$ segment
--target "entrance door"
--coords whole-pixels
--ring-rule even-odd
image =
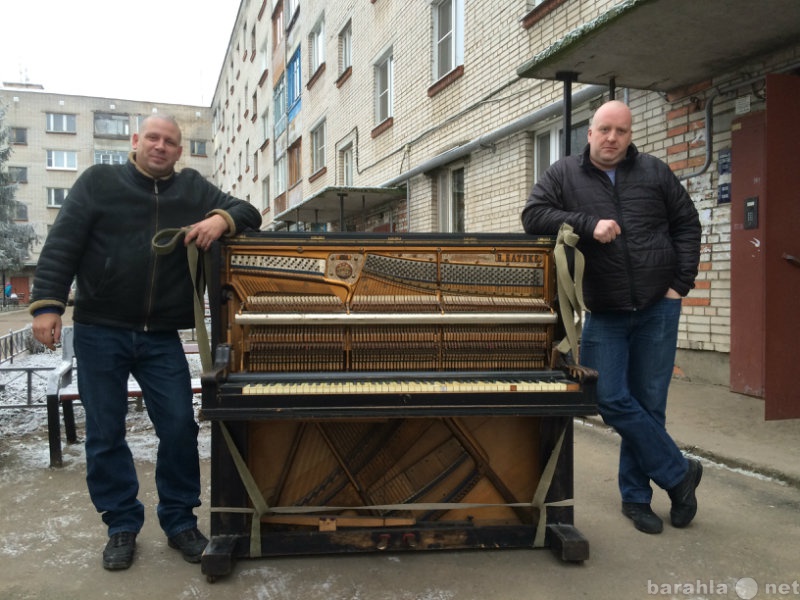
[[[800,105],[796,100],[800,92],[800,77],[770,74],[767,78],[767,108],[765,113],[755,113],[735,120],[732,127],[731,278],[731,325],[730,384],[733,391],[765,398],[765,419],[800,418],[800,387],[797,376],[800,366],[797,347],[800,340],[800,194],[800,171],[794,156],[796,143],[800,135]]]
[[[800,171],[797,158],[797,144],[800,137],[800,77],[787,75],[769,75],[767,79],[766,178],[766,191],[769,203],[765,223],[765,322],[766,344],[764,397],[766,404],[765,415],[767,419],[800,418],[800,353],[797,348],[800,341]]]

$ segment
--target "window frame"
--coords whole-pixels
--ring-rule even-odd
[[[464,0],[439,0],[432,4],[433,33],[432,46],[433,57],[432,76],[434,82],[441,79],[461,65],[463,65],[464,55]],[[445,32],[441,32],[442,14],[443,7],[448,7],[449,29]],[[447,64],[442,65],[442,49],[447,51]]]
[[[63,188],[47,187],[47,208],[60,208],[68,195],[71,188]],[[62,199],[61,197],[60,202],[57,197],[58,196],[57,192],[63,192]]]
[[[287,161],[287,190],[301,183],[303,178],[302,169],[302,138],[297,138],[286,151]]]
[[[13,126],[9,128],[9,138],[8,143],[12,145],[27,145],[27,133],[28,129],[23,127],[13,127]]]
[[[394,61],[392,49],[388,49],[374,64],[375,80],[375,115],[376,123],[379,124],[393,117],[393,99],[394,77]],[[384,112],[384,99],[386,100],[385,105],[385,115]]]
[[[117,150],[95,149],[93,156],[93,164],[124,164],[127,162],[129,151]],[[110,159],[106,161],[102,159],[106,156]]]
[[[208,140],[190,139],[190,156],[199,156],[203,157],[208,156],[207,152]]]
[[[325,55],[324,18],[320,18],[311,30],[309,36],[309,73],[312,77],[325,63]]]
[[[299,113],[301,109],[302,86],[301,48],[299,44],[287,63],[286,70],[286,100],[287,106],[288,122],[292,122]]]
[[[559,120],[548,127],[535,131],[533,137],[534,144],[533,148],[534,158],[534,180],[538,180],[550,166],[562,156],[564,146],[563,125]],[[571,128],[573,142],[582,139],[583,143],[572,143],[572,156],[581,154],[586,144],[589,121],[585,119],[573,124]],[[547,151],[547,156],[543,156],[543,150]]]
[[[71,171],[77,171],[78,167],[77,155],[77,151],[67,150],[46,150],[46,169],[50,170]],[[70,166],[70,162],[74,162],[74,166]],[[63,159],[63,161],[57,161],[57,159]],[[69,161],[71,157],[74,161]],[[59,163],[63,162],[63,166]]]
[[[437,211],[439,226],[439,232],[448,233],[465,233],[465,164],[457,163],[441,170],[437,177]]]
[[[46,133],[58,133],[77,134],[77,115],[72,113],[62,113],[46,112]]]
[[[275,194],[274,197],[277,197],[287,192],[288,189],[287,184],[287,154],[285,152],[276,158],[273,171],[274,177]]]
[[[342,29],[339,35],[339,75],[344,74],[348,69],[352,67],[352,21],[348,20],[346,24]]]
[[[322,170],[327,166],[326,157],[326,144],[327,140],[326,121],[324,118],[310,130],[311,144],[311,173],[314,174]]]
[[[130,138],[130,119],[129,115],[103,112],[95,112],[93,118],[93,135],[95,138],[112,139],[126,139]],[[109,123],[108,131],[98,130],[98,124]]]
[[[9,166],[7,171],[9,179],[9,183],[14,184],[28,184],[28,166]]]
[[[288,124],[287,109],[286,86],[286,75],[282,73],[273,91],[274,133],[274,137],[277,138],[286,130]]]

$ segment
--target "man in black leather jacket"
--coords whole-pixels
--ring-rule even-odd
[[[193,292],[185,246],[192,242],[203,251],[221,236],[260,227],[261,215],[252,205],[222,192],[193,169],[173,170],[182,153],[180,127],[172,117],[155,115],[146,118],[132,140],[133,151],[125,165],[94,165],[86,170],[71,189],[47,238],[38,261],[30,310],[35,338],[52,350],[61,339],[61,318],[73,278],[78,278],[73,317],[75,355],[78,360],[78,383],[86,417],[87,488],[108,529],[109,540],[103,552],[103,566],[108,570],[127,569],[133,562],[136,537],[144,523],[144,507],[137,497],[138,483],[133,458],[125,440],[125,417],[128,405],[127,382],[131,374],[140,384],[148,413],[159,439],[155,478],[159,498],[157,514],[170,546],[179,550],[187,561],[198,562],[208,541],[198,529],[194,508],[200,505],[200,471],[190,372],[177,330],[194,327]],[[186,227],[185,244],[169,254],[155,254],[151,243],[157,230]]]
[[[672,501],[671,522],[674,527],[686,527],[698,511],[695,491],[703,472],[698,460],[685,458],[667,432],[665,414],[668,389],[673,371],[682,298],[692,289],[698,270],[701,230],[698,214],[689,195],[666,164],[650,155],[640,153],[632,143],[632,115],[627,105],[613,100],[598,108],[589,127],[588,144],[582,155],[562,158],[550,167],[533,188],[522,214],[525,231],[536,234],[556,234],[562,223],[569,223],[580,237],[579,248],[587,258],[583,287],[588,312],[580,345],[581,364],[598,371],[598,406],[603,419],[621,434],[619,478],[623,512],[639,530],[649,533],[661,533],[664,522],[651,510],[651,480],[667,491]]]

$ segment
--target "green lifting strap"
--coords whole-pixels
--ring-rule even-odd
[[[198,348],[203,372],[210,372],[212,365],[210,344],[205,323],[205,312],[203,296],[206,285],[205,275],[210,272],[210,257],[209,253],[203,253],[202,269],[198,269],[200,262],[200,252],[193,241],[186,247],[187,251],[188,266],[194,289],[194,310],[196,334],[198,338]],[[189,227],[163,229],[157,232],[152,239],[152,246],[156,254],[162,255],[171,253],[190,229]]]
[[[566,334],[565,338],[556,346],[559,352],[566,354],[571,350],[575,364],[579,364],[579,344],[585,307],[583,298],[582,283],[585,265],[584,255],[576,248],[580,237],[573,230],[571,225],[564,223],[559,230],[554,251],[554,255],[556,267],[558,295],[561,315]],[[566,252],[567,245],[574,249],[574,278],[570,273]]]

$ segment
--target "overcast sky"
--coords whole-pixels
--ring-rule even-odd
[[[240,2],[236,0],[137,0],[133,2],[114,2],[94,0],[5,0],[1,6],[2,32],[0,36],[0,79],[4,82],[26,82],[44,85],[45,92],[192,105],[210,106]]]

